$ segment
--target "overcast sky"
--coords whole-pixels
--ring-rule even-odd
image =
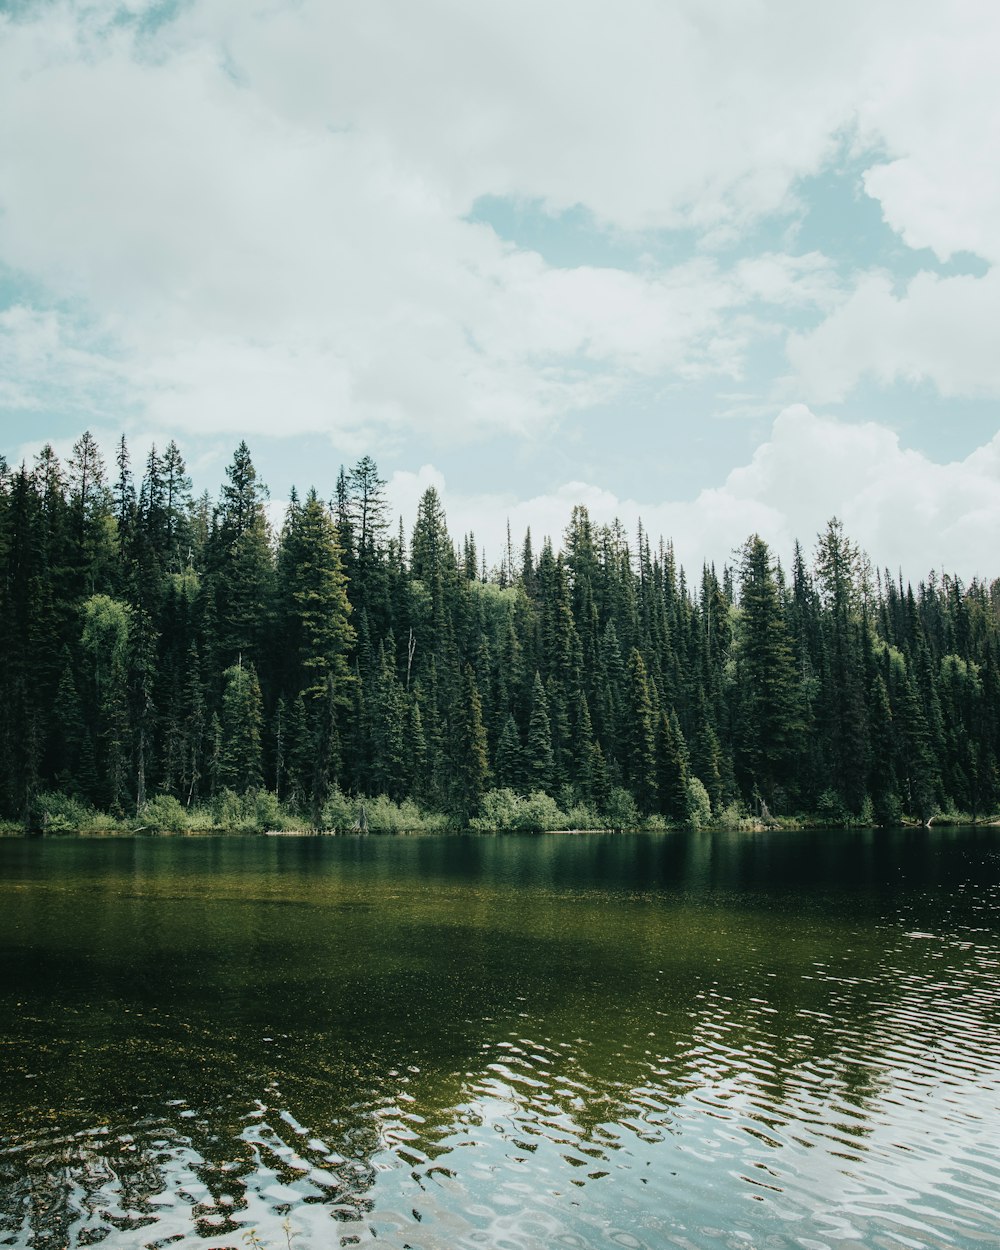
[[[0,3],[0,449],[13,464],[48,440],[62,453],[88,427],[110,456],[123,431],[136,455],[176,437],[199,486],[215,493],[241,436],[277,502],[295,485],[330,496],[339,464],[374,455],[408,524],[426,484],[442,490],[453,535],[473,526],[495,560],[506,523],[559,537],[574,502],[673,538],[686,566],[722,559],[754,530],[786,557],[795,535],[807,546],[834,512],[876,561],[919,579],[932,568],[1000,576],[1000,7],[995,2],[738,0],[420,0],[192,0],[188,3]]]

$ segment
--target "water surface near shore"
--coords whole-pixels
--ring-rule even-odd
[[[269,1247],[295,1246],[534,1247],[986,1247],[1000,1242],[1000,829],[463,837],[0,841],[0,1244],[22,1247],[240,1247],[251,1230]]]

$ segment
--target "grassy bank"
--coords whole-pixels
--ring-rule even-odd
[[[762,819],[737,802],[713,813],[705,795],[694,788],[686,822],[672,822],[659,815],[642,818],[628,792],[616,788],[601,808],[564,794],[561,802],[540,791],[525,796],[508,789],[493,789],[484,795],[477,813],[467,817],[427,810],[409,798],[397,803],[384,796],[347,796],[336,790],[324,807],[319,828],[267,790],[240,796],[226,789],[208,803],[187,807],[171,796],[154,796],[133,815],[102,812],[70,796],[49,791],[35,796],[27,822],[0,821],[0,836],[45,835],[119,836],[142,835],[194,836],[228,834],[247,835],[271,833],[336,834],[363,831],[375,834],[475,831],[481,833],[639,830],[665,831],[684,827],[742,832],[821,827],[862,828],[876,825],[868,810],[855,816],[825,803],[820,811]],[[934,813],[933,825],[995,824],[997,816],[952,811]],[[918,825],[922,822],[901,815],[899,825]]]

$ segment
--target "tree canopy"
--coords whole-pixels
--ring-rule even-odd
[[[765,806],[773,813],[832,811],[887,822],[951,807],[974,815],[1000,805],[1000,584],[934,575],[916,585],[876,571],[834,518],[816,538],[813,556],[797,544],[789,576],[759,535],[749,537],[733,567],[687,575],[668,544],[640,531],[633,543],[620,524],[595,525],[583,507],[573,508],[561,550],[548,539],[508,541],[497,568],[485,568],[474,533],[453,542],[441,498],[432,487],[422,497],[411,531],[390,522],[384,482],[370,456],[341,472],[328,504],[316,489],[291,496],[280,533],[269,528],[265,489],[245,442],[237,448],[217,500],[195,498],[180,448],[151,449],[137,482],[125,438],[115,447],[113,483],[90,433],[80,437],[65,468],[47,446],[33,465],[12,469],[0,457],[0,813],[21,819],[40,790],[57,789],[110,810],[127,810],[160,793],[189,806],[227,789],[249,794],[263,787],[317,822],[331,792],[411,798],[463,820],[473,816],[489,787],[618,810],[682,822],[694,780],[700,804]]]

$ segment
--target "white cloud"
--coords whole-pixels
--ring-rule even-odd
[[[37,412],[53,408],[90,414],[100,413],[110,397],[119,393],[125,380],[122,368],[107,357],[101,345],[82,327],[64,314],[54,310],[39,310],[24,304],[15,304],[0,310],[0,409],[15,412]]]
[[[912,248],[930,247],[944,260],[958,251],[971,251],[993,262],[1000,262],[1000,167],[995,156],[1000,142],[1000,92],[997,88],[996,51],[1000,37],[1000,8],[982,0],[958,0],[950,5],[923,6],[917,21],[905,21],[905,34],[894,49],[890,68],[870,81],[858,113],[862,125],[885,146],[889,159],[872,167],[864,181],[869,194],[880,200],[886,220]]]
[[[415,473],[396,473],[389,486],[393,503],[410,525],[422,490],[433,484],[442,496],[453,538],[473,529],[493,564],[501,557],[509,517],[516,549],[530,524],[537,551],[546,533],[558,544],[574,504],[585,503],[595,523],[608,523],[617,516],[634,536],[640,519],[653,540],[662,535],[672,542],[690,578],[699,572],[703,561],[732,564],[733,553],[751,533],[760,533],[788,567],[796,538],[811,559],[816,537],[834,514],[844,522],[846,533],[866,550],[877,567],[900,568],[915,583],[934,569],[965,577],[990,575],[995,568],[995,536],[1000,528],[1000,436],[962,461],[942,465],[900,445],[897,434],[876,423],[850,424],[819,416],[799,404],[780,413],[766,442],[757,448],[749,463],[732,471],[721,486],[705,489],[687,503],[622,499],[587,483],[571,482],[551,493],[526,500],[500,494],[468,496],[448,489],[442,475],[430,465]]]
[[[850,0],[835,13],[780,0],[763,7],[697,0],[665,6],[653,0],[628,0],[613,10],[596,0],[559,0],[542,6],[523,0],[469,7],[458,0],[439,0],[414,8],[373,0],[355,13],[310,0],[246,21],[240,0],[204,0],[175,28],[178,45],[223,40],[239,75],[276,111],[303,126],[345,126],[379,135],[462,211],[483,193],[539,198],[556,210],[585,203],[601,218],[629,229],[746,219],[781,207],[794,178],[817,165],[829,148],[831,135],[852,109],[856,75],[875,62],[889,22],[873,22],[861,0]]]
[[[329,433],[349,452],[407,429],[444,441],[506,431],[525,437],[568,413],[614,397],[635,379],[742,377],[754,348],[805,310],[837,308],[838,286],[824,257],[771,254],[724,264],[705,253],[761,218],[793,211],[797,179],[817,171],[851,132],[887,151],[865,183],[907,242],[998,255],[999,177],[993,168],[998,102],[989,49],[996,46],[996,6],[962,3],[957,20],[929,0],[847,1],[835,9],[780,0],[756,7],[724,0],[630,0],[614,8],[594,0],[405,6],[379,0],[352,7],[311,0],[252,7],[239,0],[195,0],[154,31],[118,19],[151,5],[58,1],[0,21],[0,115],[18,120],[0,128],[0,262],[42,291],[31,314],[59,319],[59,340],[46,353],[49,387],[133,409],[147,422],[184,432]],[[690,226],[707,246],[698,259],[636,272],[591,265],[559,270],[465,219],[482,195],[516,196],[557,210],[582,205],[614,231]],[[951,394],[993,387],[992,372],[966,331],[936,336],[930,303],[951,300],[964,327],[993,306],[991,288],[941,285],[912,316],[895,311],[896,356],[820,369],[820,347],[795,346],[818,394],[843,394],[861,372],[908,378],[916,367]],[[822,330],[842,356],[867,329],[867,285]],[[0,398],[11,410],[37,396],[35,367],[21,354]],[[103,342],[81,330],[85,313]]]
[[[932,383],[943,397],[1000,395],[1000,361],[993,331],[1000,311],[1000,195],[1000,91],[997,86],[995,50],[1000,40],[1000,9],[994,4],[962,0],[954,5],[922,7],[907,26],[883,72],[866,81],[858,99],[857,118],[861,133],[886,151],[863,176],[866,192],[879,201],[886,221],[912,249],[931,248],[943,262],[961,252],[974,253],[994,266],[981,278],[918,273],[903,293],[894,292],[890,278],[884,273],[863,273],[851,294],[814,333],[791,336],[788,354],[808,397],[820,403],[843,399],[864,375],[888,385],[898,381]]]
[[[807,302],[823,297],[828,280],[821,258],[766,257],[729,275],[706,259],[648,275],[594,267],[559,270],[500,241],[487,227],[462,220],[443,176],[409,159],[405,113],[390,128],[371,83],[348,110],[315,99],[304,115],[284,98],[330,30],[328,10],[305,8],[256,18],[234,16],[224,35],[250,67],[248,83],[227,73],[219,48],[202,29],[152,59],[120,27],[97,40],[89,23],[56,6],[38,23],[6,24],[0,49],[0,113],[21,119],[0,134],[0,256],[96,315],[134,397],[150,421],[183,430],[300,433],[327,430],[351,450],[365,433],[414,425],[432,437],[508,429],[519,433],[612,394],[625,374],[674,370],[685,376],[738,371],[747,340],[724,328],[728,316],[750,301]],[[70,343],[48,359],[53,377],[61,364],[67,391],[76,385],[79,361]],[[346,30],[334,60],[371,36],[364,21]],[[288,25],[297,43],[277,58],[270,37]],[[361,112],[349,128],[332,132],[326,123]],[[335,64],[323,81],[341,81]]]
[[[886,385],[902,380],[909,383],[932,382],[942,396],[1000,395],[1000,354],[997,350],[996,326],[1000,320],[1000,270],[993,269],[980,279],[970,276],[941,277],[926,273],[917,274],[903,293],[895,295],[889,275],[876,273],[865,276],[846,300],[812,332],[791,335],[786,348],[799,384],[812,399],[825,403],[843,399],[864,375]]]

